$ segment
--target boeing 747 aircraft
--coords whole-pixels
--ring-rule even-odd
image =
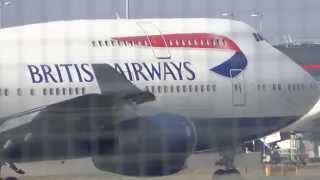
[[[224,170],[218,170],[216,174],[238,173],[233,161],[236,150],[244,141],[256,139],[279,130],[298,120],[309,112],[318,100],[320,94],[317,82],[302,68],[285,55],[273,47],[258,33],[246,24],[238,21],[221,19],[133,19],[131,20],[80,20],[43,23],[10,28],[0,30],[0,146],[0,161],[2,165],[7,164],[18,173],[24,173],[14,163],[49,160],[60,160],[87,157],[91,157],[94,164],[100,170],[131,176],[161,176],[175,173],[184,168],[186,159],[193,153],[200,153],[208,150],[219,152],[222,158],[216,163],[223,166]]]

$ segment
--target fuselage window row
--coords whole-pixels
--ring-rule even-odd
[[[286,84],[288,85],[286,86],[282,84],[278,84],[274,83],[275,84],[270,84],[270,90],[275,91],[279,91],[288,90],[289,92],[298,91],[303,91],[305,90],[307,86],[305,84],[301,83]],[[269,89],[267,84],[257,84],[257,90],[260,91],[267,91]],[[314,89],[318,88],[318,86],[314,84],[310,84],[310,89]]]
[[[87,93],[85,87],[79,88],[80,87],[77,87],[73,88],[46,88],[38,89],[43,93],[39,93],[39,95],[48,96],[59,96],[64,95],[62,96],[71,95],[84,95]],[[17,88],[16,91],[16,95],[19,96],[28,95],[33,96],[37,96],[36,89],[32,88],[28,90],[25,90],[21,88]],[[7,88],[3,88],[5,89],[0,89],[0,96],[7,96],[12,95],[8,92],[11,91]],[[14,93],[11,94],[14,95]],[[25,93],[26,92],[28,93]]]
[[[147,86],[145,87],[146,91],[148,91],[152,93],[197,93],[212,92],[216,92],[216,85],[212,85],[208,84],[206,85],[180,85],[162,86]]]
[[[166,39],[165,42],[166,46],[171,47],[188,47],[192,46],[205,47],[209,47],[224,48],[228,46],[227,42],[223,39]],[[153,44],[148,40],[138,40],[134,41],[128,40],[94,40],[90,42],[93,47],[117,47],[121,46],[128,47],[147,46],[147,47],[152,46],[149,44]]]

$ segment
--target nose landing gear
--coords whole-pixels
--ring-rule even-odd
[[[235,151],[234,153],[234,151],[226,150],[228,151],[220,152],[219,154],[221,157],[222,158],[215,162],[215,165],[219,166],[223,166],[225,168],[223,169],[219,169],[213,173],[215,174],[213,175],[240,175],[240,173],[236,168],[234,164]]]

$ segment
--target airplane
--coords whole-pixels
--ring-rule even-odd
[[[16,172],[21,174],[26,173],[17,167],[15,163],[51,160],[60,160],[91,157],[96,169],[129,176],[162,176],[174,174],[185,168],[185,163],[190,154],[211,151],[219,153],[221,157],[215,164],[225,167],[214,172],[214,175],[239,174],[234,164],[234,157],[239,146],[244,142],[260,138],[277,131],[297,121],[308,113],[320,97],[319,87],[313,77],[288,57],[268,43],[258,32],[243,22],[225,19],[188,18],[186,19],[158,19],[78,20],[41,23],[0,29],[0,40],[2,44],[0,50],[0,108],[0,158],[1,166],[7,165]]]

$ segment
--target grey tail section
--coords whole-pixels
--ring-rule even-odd
[[[127,80],[125,76],[122,74],[116,71],[114,68],[107,64],[92,64],[93,69],[99,86],[102,94],[105,95],[111,95],[131,101],[136,103],[139,104],[155,100],[155,96],[151,93],[147,91],[144,91],[135,86],[131,81]]]

